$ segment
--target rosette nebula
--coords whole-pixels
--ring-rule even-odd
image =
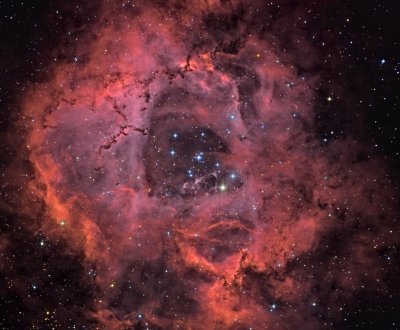
[[[15,178],[3,185],[14,198],[3,198],[4,217],[14,222],[13,229],[3,224],[0,249],[5,259],[0,266],[4,291],[5,329],[294,329],[351,328],[356,322],[353,312],[387,300],[396,298],[397,286],[387,268],[397,263],[398,236],[396,190],[386,157],[374,151],[363,126],[361,106],[347,75],[335,75],[346,61],[335,48],[343,42],[328,32],[320,35],[306,25],[320,5],[283,1],[281,7],[271,1],[106,1],[91,9],[90,24],[84,22],[59,39],[42,80],[26,85],[16,104],[15,128],[3,136],[18,152],[7,168],[7,178]],[[389,310],[384,329],[398,326]],[[322,49],[323,37],[329,41],[330,53]]]

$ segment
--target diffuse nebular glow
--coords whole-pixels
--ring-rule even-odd
[[[247,10],[246,3],[209,1],[198,3],[182,2],[179,11],[171,0],[162,6],[140,4],[129,12],[104,4],[101,20],[74,46],[77,60],[55,64],[50,79],[27,92],[23,108],[26,117],[32,118],[26,143],[29,147],[29,158],[36,172],[31,184],[33,193],[44,202],[47,216],[40,220],[49,240],[66,239],[71,250],[83,252],[82,264],[99,290],[94,305],[83,306],[84,314],[98,326],[108,329],[124,329],[145,324],[151,329],[185,329],[294,328],[297,323],[306,329],[319,329],[321,320],[315,315],[321,301],[332,306],[332,318],[340,317],[340,305],[352,299],[353,292],[370,281],[363,275],[368,268],[379,279],[380,273],[368,243],[371,233],[363,229],[348,235],[349,230],[362,223],[364,227],[380,225],[375,234],[380,235],[387,230],[387,218],[380,206],[388,196],[378,192],[383,184],[385,175],[379,160],[354,161],[363,146],[344,138],[322,141],[313,129],[318,73],[300,74],[295,59],[306,57],[297,49],[289,53],[275,42],[272,33],[258,28],[266,10],[261,2],[250,2],[258,10]],[[334,256],[330,251],[337,235],[347,240]],[[305,43],[304,49],[312,52],[312,47]],[[59,230],[49,230],[56,223]],[[334,102],[333,94],[325,99]],[[366,173],[371,180],[362,180]]]

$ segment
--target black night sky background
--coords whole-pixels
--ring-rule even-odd
[[[400,2],[392,0],[270,1],[118,1],[0,1],[0,329],[400,329],[400,191],[400,51],[399,30]],[[103,39],[114,40],[112,26],[123,38],[142,25],[141,33],[149,38],[158,38],[157,22],[172,11],[170,28],[160,27],[161,40],[157,45],[149,41],[149,52],[169,54],[163,64],[176,58],[187,65],[173,70],[171,64],[137,85],[144,90],[139,113],[151,113],[141,126],[118,101],[119,89],[126,88],[136,69],[123,62],[115,79],[116,85],[103,93],[100,87],[87,86],[84,94],[105,96],[116,112],[94,118],[89,134],[84,136],[84,114],[66,118],[55,110],[32,118],[47,118],[39,128],[26,122],[32,105],[37,110],[65,87],[56,87],[74,64],[80,77],[106,76],[107,62],[98,60]],[[189,109],[208,102],[216,109],[226,107],[219,86],[227,81],[237,88],[240,107],[259,107],[257,89],[287,84],[289,103],[309,110],[291,114],[305,119],[302,128],[286,140],[277,132],[291,125],[287,118],[283,124],[265,119],[267,133],[259,133],[261,117],[239,111],[249,135],[242,135],[239,143],[274,138],[291,147],[265,149],[248,148],[260,157],[267,151],[270,163],[288,152],[288,163],[297,163],[293,170],[274,172],[265,187],[250,175],[263,171],[241,167],[245,158],[228,158],[238,150],[249,155],[211,124],[198,124],[208,120],[200,112],[183,124],[171,117],[160,123],[161,118],[185,103]],[[105,117],[118,123],[115,135],[98,144],[96,165],[89,159],[95,185],[88,186],[78,173],[86,173],[86,166],[78,166],[57,150],[74,148],[74,135],[85,141],[94,141],[104,130]],[[316,228],[309,247],[301,226],[283,241],[282,234],[269,237],[261,219],[275,219],[271,228],[281,228],[279,214],[293,206],[297,221],[314,214],[305,228]],[[263,199],[265,209],[246,222],[241,220],[257,202],[246,207],[247,199],[269,189],[280,190],[293,192],[314,191],[299,203]],[[260,46],[267,38],[275,56],[283,58],[284,69],[271,69],[272,83],[257,77]],[[122,156],[117,149],[113,155],[126,159],[118,175],[109,174],[118,166],[105,154],[118,146],[132,154],[141,147],[144,165],[130,165],[137,161],[133,156]],[[202,218],[215,214],[219,202],[236,211],[235,221],[222,216],[227,222],[211,224],[197,220],[196,209]],[[199,86],[214,86],[208,98],[187,96],[195,89],[185,80],[199,71]],[[302,246],[281,259],[261,249],[263,237],[286,252],[290,244]],[[332,200],[323,201],[324,190],[317,178],[325,166],[332,172]],[[166,172],[175,160],[159,158],[157,152],[165,147],[171,155],[184,152],[176,171]],[[218,281],[235,304],[218,307]],[[86,106],[86,97],[75,94],[63,109]],[[210,166],[219,160],[225,167],[210,184]],[[304,98],[284,75],[310,87]],[[136,197],[132,209],[127,210],[126,185]],[[319,225],[319,221],[326,221],[324,212],[344,225]],[[270,104],[278,104],[285,93],[278,86]],[[120,47],[108,46],[114,57],[112,62],[120,63]],[[136,62],[145,67],[152,65],[145,52]],[[216,83],[201,77],[212,66]],[[188,178],[181,178],[179,170],[191,162]],[[82,143],[81,152],[70,157],[82,160],[88,150]],[[246,62],[254,48],[248,46],[254,36],[255,62]],[[193,160],[187,149],[200,138]],[[140,252],[124,245],[134,241],[144,250]],[[187,31],[181,27],[191,20],[200,22]],[[268,264],[283,263],[284,271],[261,265]],[[144,167],[145,184],[135,173]],[[190,54],[181,58],[179,48],[190,49]],[[304,144],[312,145],[310,153],[299,151]],[[358,191],[370,202],[358,202],[359,195],[351,192]],[[88,199],[71,202],[74,193]],[[281,293],[294,282],[292,294]],[[130,137],[136,135],[149,141],[141,143]],[[188,231],[175,222],[187,221]],[[200,231],[201,244],[191,235]],[[289,179],[276,182],[274,178],[287,175]],[[202,180],[193,182],[190,170]],[[119,225],[121,220],[139,227]],[[159,243],[158,255],[150,251]],[[163,140],[163,134],[177,134]],[[50,164],[44,154],[53,155]],[[203,266],[193,266],[192,259],[197,261]],[[176,136],[189,140],[175,142]],[[316,164],[308,171],[308,162]],[[111,216],[116,209],[119,219]]]

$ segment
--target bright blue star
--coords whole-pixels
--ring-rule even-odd
[[[201,162],[203,159],[203,154],[204,153],[200,152],[195,155],[195,159],[199,162]]]

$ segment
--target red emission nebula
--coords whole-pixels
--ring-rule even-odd
[[[305,40],[302,30],[291,23],[297,13],[275,20],[272,26],[264,28],[263,4],[206,0],[193,2],[171,2],[128,5],[104,3],[97,22],[74,43],[61,45],[73,54],[73,60],[53,62],[48,80],[29,89],[22,102],[23,123],[27,131],[25,144],[36,175],[29,183],[29,197],[43,202],[36,221],[48,241],[66,240],[69,251],[82,254],[81,262],[86,274],[85,280],[93,286],[93,300],[82,308],[82,318],[89,319],[94,329],[293,329],[319,329],[325,320],[317,315],[319,308],[329,306],[329,316],[335,320],[359,290],[384,286],[376,253],[383,239],[390,245],[390,211],[390,193],[383,164],[376,157],[357,161],[364,147],[350,138],[324,139],[318,136],[314,123],[318,96],[315,89],[322,81],[317,70],[312,69],[319,60],[317,52]],[[27,196],[21,207],[29,209]]]

